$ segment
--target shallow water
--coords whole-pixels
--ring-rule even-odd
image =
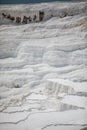
[[[69,3],[58,2],[54,3],[49,3],[26,5],[8,5],[0,6],[0,130],[62,130],[80,130],[87,126],[87,7],[86,3],[82,2],[76,3]],[[20,16],[23,20],[23,15],[33,17],[33,14],[36,14],[38,19],[39,10],[44,10],[45,14],[44,16],[44,20],[41,22],[32,21],[31,23],[23,24],[21,22],[17,24],[16,21],[12,21],[2,16],[2,13],[10,14],[15,17]],[[67,15],[62,15],[66,12]]]

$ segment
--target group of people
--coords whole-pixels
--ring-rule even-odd
[[[20,17],[19,16],[17,17],[12,16],[9,14],[2,13],[2,15],[3,17],[11,20],[11,21],[15,21],[16,23],[20,23],[27,24],[29,22],[36,21],[37,20],[37,16],[35,14],[32,19],[29,15],[29,17],[25,16],[23,16],[23,19]],[[39,21],[42,21],[44,17],[44,12],[43,11],[39,11]]]

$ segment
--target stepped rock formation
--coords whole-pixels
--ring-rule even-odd
[[[0,5],[0,130],[63,130],[87,130],[87,2],[53,2],[51,3],[36,4],[24,5]],[[4,18],[4,14],[9,14],[15,17],[17,22],[21,21],[16,17],[20,16],[23,20],[23,16],[33,19],[35,14],[38,14],[37,19],[39,20],[39,10],[44,11],[44,18],[41,18],[41,22],[30,22],[30,24],[18,24],[8,19]],[[2,17],[3,11],[4,13]]]

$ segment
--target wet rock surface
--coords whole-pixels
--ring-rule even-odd
[[[29,5],[10,5],[0,6],[0,130],[19,130],[17,129],[26,130],[66,130],[86,130],[87,124],[87,39],[86,35],[87,31],[87,2],[82,2],[64,3],[57,2],[55,3],[49,3]],[[18,25],[11,21],[2,17],[2,12],[9,14],[9,11],[12,16],[19,16],[21,17],[30,15],[32,19],[34,15],[39,12],[40,9],[45,12],[43,21]]]

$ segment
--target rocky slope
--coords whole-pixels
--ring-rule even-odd
[[[29,5],[8,5],[0,6],[0,130],[19,130],[17,129],[26,130],[78,130],[82,130],[87,127],[87,2],[73,2],[65,3],[55,2],[53,3],[49,3]],[[2,13],[10,14],[15,17],[20,16],[22,19],[24,15],[33,17],[35,13],[39,19],[38,14],[39,10],[44,11],[45,15],[43,21],[32,22],[27,24],[17,23],[3,17]]]

